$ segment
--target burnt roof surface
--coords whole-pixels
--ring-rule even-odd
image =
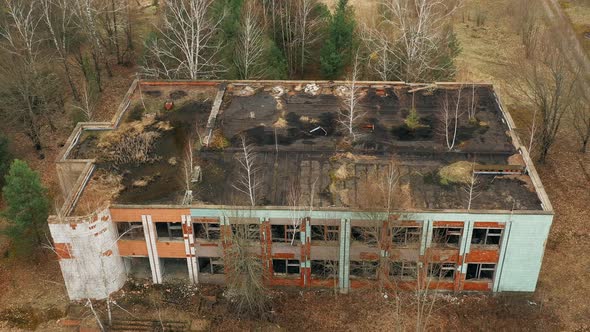
[[[361,115],[354,124],[355,140],[351,139],[341,123],[350,91],[346,86],[329,83],[318,84],[278,82],[248,83],[235,82],[217,88],[223,95],[221,106],[211,128],[205,129],[216,89],[207,88],[207,93],[195,93],[203,87],[152,87],[143,93],[142,105],[153,103],[158,108],[175,93],[185,92],[172,111],[158,110],[154,126],[167,121],[174,128],[160,132],[153,153],[159,155],[152,162],[136,165],[114,165],[109,161],[96,161],[100,169],[120,175],[121,188],[115,196],[114,202],[124,204],[180,204],[186,190],[183,168],[188,142],[211,133],[208,146],[193,144],[193,166],[200,170],[201,176],[190,184],[193,195],[193,204],[216,204],[249,205],[249,199],[239,182],[244,171],[239,159],[243,157],[242,136],[252,149],[257,187],[255,204],[276,206],[313,204],[318,207],[335,207],[368,208],[383,204],[383,184],[395,174],[394,207],[400,209],[466,209],[469,201],[467,185],[445,181],[440,175],[441,168],[458,162],[488,165],[524,165],[513,143],[491,86],[470,85],[433,87],[420,89],[404,84],[386,84],[379,86],[359,85],[355,110]],[[528,176],[524,175],[478,175],[470,209],[501,210],[541,210],[541,205]],[[446,104],[453,117],[459,99],[457,130],[454,147],[448,149],[443,111]],[[71,159],[77,156],[87,158],[101,149],[89,148],[97,138],[81,139],[73,149]],[[148,112],[137,110],[139,103],[136,97],[124,122],[142,121]],[[407,121],[414,107],[419,118],[419,126],[410,129]],[[452,119],[448,121],[451,134],[455,124]],[[476,118],[469,120],[468,109],[472,110]]]

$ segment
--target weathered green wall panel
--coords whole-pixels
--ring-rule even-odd
[[[535,290],[543,258],[546,243],[553,217],[551,216],[545,216],[544,218],[532,217],[528,220],[511,221],[510,229],[506,237],[506,247],[503,258],[501,270],[497,280],[497,291],[508,291],[531,292]]]

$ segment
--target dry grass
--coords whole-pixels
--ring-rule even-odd
[[[570,19],[573,27],[576,32],[579,39],[583,47],[586,51],[589,56],[590,54],[590,39],[584,37],[584,33],[590,33],[590,1],[584,0],[572,0],[568,1],[561,1],[562,7],[567,15]]]

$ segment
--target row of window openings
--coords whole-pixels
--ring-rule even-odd
[[[324,279],[337,278],[338,274],[338,262],[331,260],[311,260],[311,275],[317,278]],[[378,261],[351,261],[349,271],[352,278],[376,279],[378,270]],[[399,261],[396,262],[390,262],[389,271],[389,276],[393,278],[406,279],[416,279],[418,274],[417,262]],[[496,264],[481,263],[467,264],[466,280],[493,280]],[[457,265],[453,263],[431,263],[428,269],[428,276],[434,279],[443,280],[454,280],[457,269]],[[273,273],[276,275],[299,275],[300,271],[300,264],[299,260],[285,259],[273,259]]]
[[[421,227],[394,227],[389,230],[389,235],[393,243],[400,246],[408,246],[419,243],[422,231]],[[432,243],[436,245],[458,246],[462,236],[462,228],[436,227],[433,230]],[[474,228],[470,244],[487,245],[499,245],[503,229],[495,228]],[[271,236],[272,242],[278,242],[289,243],[299,238],[300,229],[292,225],[271,225]],[[221,229],[219,223],[193,223],[194,238],[210,240],[219,240],[221,236]],[[317,241],[339,241],[339,226],[319,225],[311,225],[311,239]],[[351,240],[377,245],[379,229],[368,227],[351,227]],[[156,231],[159,238],[182,239],[183,235],[181,223],[156,223]],[[119,233],[123,238],[143,238],[143,229],[141,223],[130,222],[132,223],[118,223]],[[253,240],[260,240],[259,225],[255,224],[231,225],[233,233],[244,232],[247,238]]]
[[[416,280],[418,273],[417,262],[401,261],[390,262],[389,271],[389,276],[392,278],[408,280]],[[311,275],[316,278],[321,279],[334,279],[338,277],[338,261],[330,260],[311,260]],[[350,278],[376,279],[378,272],[378,261],[350,261]],[[466,280],[493,280],[496,265],[487,263],[467,264]],[[299,276],[300,272],[300,261],[293,259],[272,259],[273,274],[280,276]],[[428,276],[434,279],[441,280],[454,280],[457,267],[454,263],[431,263],[428,269]],[[218,257],[199,257],[197,261],[200,273],[209,274],[224,274],[224,264],[222,259]]]

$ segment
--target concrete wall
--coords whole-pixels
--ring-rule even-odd
[[[59,259],[59,262],[70,300],[76,300],[88,298],[93,299],[103,299],[113,292],[121,288],[126,280],[126,274],[123,260],[119,254],[117,243],[117,233],[116,224],[111,221],[109,210],[106,209],[95,214],[74,220],[69,223],[50,223],[49,227]]]
[[[459,291],[535,291],[545,245],[553,215],[539,212],[523,213],[470,213],[457,211],[401,213],[395,214],[395,218],[407,224],[422,225],[422,238],[415,248],[392,248],[385,253],[377,248],[342,240],[345,231],[350,238],[350,231],[341,225],[364,226],[366,214],[347,211],[313,211],[308,222],[301,226],[301,236],[293,246],[286,243],[271,243],[269,238],[261,241],[261,249],[270,248],[262,259],[271,262],[273,258],[298,259],[301,263],[301,275],[284,277],[270,275],[270,285],[312,286],[329,285],[321,280],[312,280],[309,269],[310,260],[340,260],[339,285],[345,292],[350,288],[365,286],[371,284],[360,280],[351,280],[349,272],[350,260],[377,260],[382,255],[387,255],[395,260],[423,261],[427,264],[433,262],[446,262],[455,263],[457,267],[455,280],[435,284],[441,289]],[[221,208],[169,208],[157,207],[144,209],[118,206],[112,209],[114,222],[134,221],[148,215],[156,222],[178,221],[188,213],[193,222],[218,222],[222,225],[244,222],[245,218],[227,217],[228,213],[248,216],[249,223],[260,224],[261,231],[270,232],[270,225],[289,224],[292,211],[279,209],[235,210],[228,211]],[[459,227],[463,230],[459,245],[455,248],[436,248],[432,242],[433,227]],[[472,229],[481,227],[502,228],[503,232],[501,243],[494,249],[471,244]],[[310,225],[340,225],[341,239],[330,246],[310,239]],[[468,263],[492,263],[497,265],[494,280],[465,280]],[[196,257],[223,257],[223,248],[220,242],[203,242],[199,240],[190,246],[195,249]],[[179,244],[156,240],[157,252],[167,252],[166,257],[186,257]],[[129,241],[121,241],[119,245],[125,254],[137,255],[141,250],[133,249]],[[374,217],[385,220],[387,215]],[[205,277],[199,282],[209,282]]]
[[[505,239],[503,254],[500,258],[502,262],[502,270],[497,281],[497,291],[514,291],[531,292],[535,290],[543,258],[546,243],[552,221],[552,216],[531,216],[525,220],[522,220],[510,222]]]

